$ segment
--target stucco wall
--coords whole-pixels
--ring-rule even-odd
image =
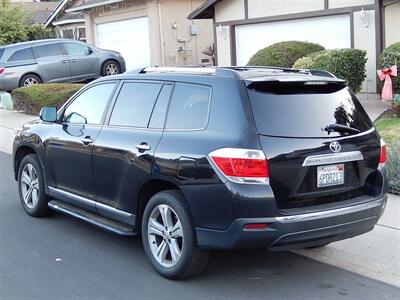
[[[150,0],[140,6],[125,7],[115,10],[101,10],[85,15],[85,25],[87,29],[87,42],[94,45],[96,40],[95,34],[96,30],[96,24],[118,21],[147,16],[149,23],[149,31],[150,53],[151,65],[164,66],[189,65],[200,64],[202,59],[208,58],[202,52],[205,48],[213,43],[213,24],[212,20],[199,20],[191,21],[186,18],[194,9],[202,4],[204,0]],[[190,30],[192,22],[197,28],[198,35],[191,35]],[[181,52],[176,50],[181,48]]]
[[[389,6],[386,7],[384,11],[385,15],[384,20],[385,18],[385,47],[386,47],[396,42],[400,42],[400,2],[389,5]]]
[[[374,1],[376,0],[329,0],[328,8],[332,8],[349,7],[353,6],[357,6],[374,4]]]
[[[367,22],[363,22],[360,16],[361,12],[354,12],[353,18],[354,22],[354,48],[362,49],[367,51],[367,57],[368,59],[366,64],[367,76],[366,80],[364,82],[362,92],[376,92],[376,53],[375,30],[375,11],[371,10],[372,11],[365,11],[367,17],[368,23],[367,27]]]
[[[302,0],[282,0],[278,1],[274,0],[248,0],[248,18],[254,18],[272,16],[282,15],[296,13],[320,10],[324,10],[324,0],[310,0],[306,1]]]
[[[218,26],[216,29],[216,35],[218,51],[217,54],[218,62],[218,66],[230,66],[231,64],[231,44],[230,27],[228,26]]]
[[[215,16],[216,22],[222,22],[234,20],[240,20],[245,18],[244,7],[244,0],[225,0],[215,5]]]

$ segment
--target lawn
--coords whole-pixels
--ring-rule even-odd
[[[384,118],[379,118],[375,123],[375,125],[378,131],[382,137],[389,146],[395,143],[396,142],[400,142],[400,118],[390,118],[382,117]]]

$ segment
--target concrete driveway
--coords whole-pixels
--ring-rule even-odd
[[[25,122],[36,118],[18,113],[0,110],[0,153],[0,186],[0,299],[68,299],[83,298],[126,299],[134,295],[138,299],[190,299],[234,299],[253,298],[336,299],[340,296],[356,299],[395,299],[400,297],[400,197],[391,195],[384,216],[372,232],[355,238],[331,244],[324,248],[292,252],[274,253],[262,250],[215,252],[207,272],[198,278],[184,282],[173,282],[162,279],[152,271],[144,256],[140,239],[126,239],[103,232],[89,225],[57,214],[47,219],[36,219],[28,217],[22,210],[18,201],[16,186],[11,174],[11,144],[15,129]]]

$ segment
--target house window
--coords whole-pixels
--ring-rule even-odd
[[[81,41],[86,42],[86,32],[85,27],[79,27],[78,29],[77,27],[78,37],[77,39]]]
[[[63,29],[62,32],[62,37],[65,38],[70,39],[74,39],[74,30],[72,29]]]

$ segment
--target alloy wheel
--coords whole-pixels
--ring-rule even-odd
[[[32,77],[27,77],[29,78],[26,78],[23,84],[24,86],[28,86],[36,84],[39,84],[38,80],[36,78]]]
[[[148,220],[148,241],[153,256],[161,266],[168,268],[175,266],[179,261],[182,255],[183,247],[183,233],[181,223],[175,211],[169,206],[164,204],[160,204],[153,209]]]
[[[26,206],[31,209],[36,206],[39,198],[39,181],[37,173],[35,167],[31,164],[27,163],[24,167],[22,171],[21,178],[21,182],[20,182],[23,200]]]
[[[119,70],[117,65],[113,63],[109,63],[106,67],[106,75],[110,76],[111,75],[115,75],[119,73]]]

